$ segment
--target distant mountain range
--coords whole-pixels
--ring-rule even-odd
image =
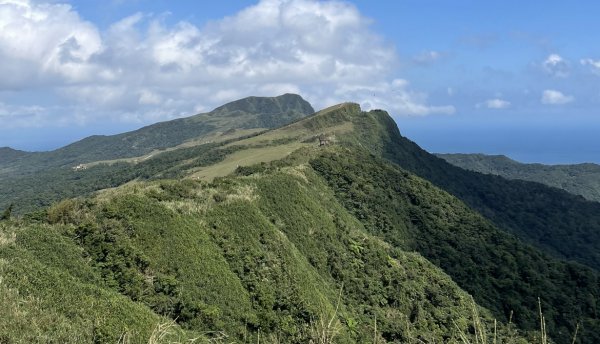
[[[578,328],[577,343],[600,343],[600,204],[546,185],[463,170],[427,152],[401,134],[394,120],[384,110],[362,111],[358,104],[344,103],[316,112],[297,95],[272,98],[248,98],[202,119],[207,123],[223,123],[199,130],[186,140],[176,139],[170,125],[158,126],[142,135],[127,133],[122,136],[139,138],[122,145],[113,135],[110,146],[123,147],[123,153],[110,155],[89,145],[94,154],[63,155],[63,164],[41,170],[38,164],[27,174],[4,174],[0,187],[0,342],[31,342],[43,337],[56,342],[148,342],[162,330],[161,338],[173,341],[279,343],[494,343],[537,343],[545,330],[555,343],[571,343]],[[141,155],[133,155],[127,148],[134,142]],[[26,169],[24,157],[3,165],[18,164]],[[161,146],[150,138],[167,138]],[[288,114],[284,124],[275,125],[284,114]]]
[[[201,140],[215,133],[238,129],[263,129],[274,128],[314,113],[312,106],[298,95],[285,94],[277,97],[249,97],[226,104],[211,111],[193,116],[154,124],[134,131],[108,136],[92,136],[50,152],[42,152],[28,153],[7,148],[0,150],[0,180],[10,176],[25,175],[50,168],[71,167],[91,162],[137,157],[172,147],[194,140]]]
[[[547,165],[535,163],[531,164],[520,163],[505,156],[501,155],[467,154],[435,154],[439,157],[458,167],[486,174],[498,175],[510,179],[515,179],[531,181],[562,189],[576,195],[580,195],[589,200],[600,202],[600,165],[589,163],[565,165]]]

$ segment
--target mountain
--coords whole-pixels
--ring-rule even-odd
[[[59,342],[120,341],[147,342],[154,329],[170,332],[171,340],[284,343],[330,343],[483,342],[515,343],[540,342],[540,306],[548,333],[555,343],[571,343],[578,327],[578,343],[600,343],[600,321],[596,308],[600,295],[600,277],[598,271],[578,263],[568,262],[541,250],[544,245],[511,234],[435,183],[441,184],[465,199],[476,199],[477,191],[505,197],[504,210],[510,213],[523,204],[511,202],[521,192],[544,196],[551,192],[561,203],[578,197],[535,183],[510,181],[459,169],[429,154],[401,135],[392,118],[383,111],[363,112],[357,104],[341,104],[273,130],[165,151],[142,161],[92,165],[83,171],[70,171],[77,177],[65,185],[98,181],[115,176],[115,187],[84,197],[66,200],[24,216],[0,222],[0,311],[0,338],[7,342],[28,342],[45,335]],[[561,215],[579,222],[578,216],[594,216],[591,208]],[[447,182],[440,168],[455,179]],[[432,177],[430,182],[410,170]],[[526,210],[535,210],[539,204],[530,204]]]
[[[30,174],[52,168],[71,167],[91,162],[138,157],[187,143],[192,144],[196,141],[211,140],[213,136],[223,132],[239,129],[265,129],[277,127],[310,114],[314,113],[312,106],[298,95],[290,94],[286,94],[276,97],[250,97],[235,101],[217,108],[210,112],[188,117],[155,124],[133,131],[111,136],[92,136],[59,149],[49,152],[30,153],[24,158],[14,161],[0,161],[0,179]]]
[[[515,161],[505,156],[501,155],[467,154],[435,154],[439,157],[456,166],[481,173],[498,175],[508,179],[515,179],[531,181],[562,189],[573,194],[582,196],[587,199],[593,201],[600,202],[600,165],[590,163],[567,165],[562,165],[526,164]]]
[[[332,192],[308,165],[284,166],[252,175],[221,178],[211,183],[188,180],[139,183],[104,192],[91,199],[65,201],[50,208],[41,223],[2,223],[0,253],[2,285],[0,329],[7,342],[38,340],[43,335],[61,342],[116,342],[124,336],[136,342],[145,342],[158,324],[175,322],[171,338],[185,339],[200,337],[201,341],[288,343],[322,342],[351,343],[425,341],[460,341],[461,335],[473,339],[470,326],[475,320],[491,340],[494,323],[489,312],[473,304],[470,297],[439,269],[418,254],[402,251],[372,235],[338,203]],[[498,338],[521,338],[512,327],[498,323]]]
[[[386,117],[387,135],[379,135],[380,141],[376,148],[384,158],[425,179],[457,197],[501,228],[545,251],[557,257],[585,264],[595,269],[600,269],[600,203],[592,202],[558,189],[546,186],[539,183],[517,180],[510,180],[494,175],[487,175],[463,169],[450,164],[420,148],[417,144],[402,136],[391,118]],[[374,131],[365,133],[367,142],[371,142],[378,134]]]
[[[27,155],[28,155],[28,152],[13,149],[9,147],[0,147],[0,165],[9,163],[14,161]]]

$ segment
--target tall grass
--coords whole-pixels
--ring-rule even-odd
[[[472,305],[473,326],[475,338],[472,340],[465,332],[461,330],[455,322],[455,325],[460,332],[460,337],[463,344],[488,344],[489,342],[490,335],[486,326],[482,322],[476,305],[473,299],[471,299]],[[539,337],[535,337],[531,344],[549,344],[553,342],[549,338],[546,326],[546,319],[543,313],[541,300],[538,296],[539,331]],[[497,322],[494,318],[494,324],[492,340],[491,344],[497,344]],[[579,323],[577,323],[573,336],[571,344],[575,344],[577,341],[577,337],[579,329]],[[508,326],[512,325],[512,319],[513,313],[511,310]],[[509,337],[509,344],[513,341],[513,337]]]

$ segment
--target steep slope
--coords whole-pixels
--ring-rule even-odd
[[[592,163],[564,165],[525,164],[513,160],[505,156],[498,156],[479,154],[435,154],[439,157],[456,166],[469,170],[486,174],[492,174],[501,176],[508,179],[516,179],[537,182],[553,187],[562,189],[568,192],[576,195],[580,195],[589,200],[593,201],[600,202],[600,166]]]
[[[176,146],[193,139],[202,140],[202,138],[216,133],[235,129],[268,128],[275,128],[313,113],[311,105],[299,96],[292,94],[286,94],[276,97],[249,97],[227,104],[207,113],[200,114],[190,117],[154,124],[131,132],[110,136],[92,136],[51,152],[32,153],[10,164],[5,164],[4,174],[0,174],[0,179],[5,179],[10,176],[21,175],[58,167],[73,167],[80,164],[103,160],[137,157],[156,151]]]
[[[454,228],[469,227],[475,232],[465,231],[453,238],[442,232],[433,243],[422,242],[403,247],[409,249],[417,249],[428,258],[438,263],[464,288],[481,297],[478,301],[506,316],[511,311],[519,311],[519,322],[526,327],[535,326],[535,310],[530,307],[539,295],[554,307],[552,318],[555,323],[550,326],[562,335],[562,341],[568,341],[568,333],[574,331],[574,318],[584,317],[593,334],[598,326],[595,304],[598,297],[598,273],[577,264],[565,264],[519,242],[478,219],[464,221],[469,216],[462,210]],[[569,255],[592,263],[597,256],[598,213],[596,204],[535,183],[513,182],[498,178],[492,178],[456,168],[421,150],[413,143],[401,137],[393,120],[384,111],[361,112],[357,104],[344,104],[323,111],[287,127],[297,131],[304,128],[316,133],[329,133],[339,145],[358,151],[364,148],[377,155],[391,158],[424,174],[443,173],[451,174],[446,181],[449,185],[460,186],[465,194],[471,197],[481,197],[480,190],[504,194],[502,208],[494,209],[499,218],[508,218],[516,211],[521,211],[514,221],[523,230],[527,230],[528,222],[518,222],[527,216],[538,221],[546,220],[542,216],[564,221],[548,228],[550,232],[543,235],[556,239],[547,246],[538,245],[552,253],[552,248],[565,244]],[[373,191],[373,170],[365,166],[361,177],[365,190]],[[371,209],[378,221],[390,214],[401,212],[398,208],[375,207]],[[347,173],[369,157],[363,157],[336,172],[345,182],[352,179]],[[429,222],[428,230],[419,232],[415,237],[432,241],[432,228],[439,227],[441,222]],[[505,195],[514,195],[517,200],[539,196],[546,203],[538,204],[532,202],[516,203]],[[579,286],[586,285],[580,291],[584,297],[566,300],[575,288],[574,281]],[[369,203],[353,194],[351,198],[359,207],[368,208]],[[377,199],[378,206],[393,203],[387,199]],[[567,232],[577,234],[573,237],[560,237]],[[485,234],[477,235],[477,228],[486,229]],[[395,177],[380,184],[390,186]],[[584,243],[582,252],[575,249],[580,243]],[[554,206],[551,210],[543,209],[548,203]],[[331,135],[331,128],[337,128],[337,135]],[[410,198],[418,199],[419,192],[415,192]],[[461,249],[468,251],[466,255],[457,254]],[[446,240],[451,240],[453,247],[449,249]],[[380,190],[374,195],[385,195],[384,190]],[[478,264],[482,264],[483,274],[479,273]],[[396,218],[398,224],[408,220]],[[496,206],[500,205],[497,200],[489,204]],[[353,128],[344,132],[338,128]],[[495,189],[496,183],[501,183],[501,188]],[[544,211],[541,216],[537,214],[540,208]],[[364,215],[357,214],[358,218],[365,219]],[[485,192],[480,200],[486,201]],[[507,273],[508,265],[514,268]]]
[[[594,343],[600,340],[597,334],[600,324],[596,311],[596,303],[600,297],[600,281],[598,273],[581,265],[558,261],[523,243],[497,228],[453,197],[415,176],[396,168],[382,160],[369,155],[358,155],[347,150],[339,150],[316,157],[310,163],[317,173],[325,178],[336,193],[336,197],[362,222],[369,231],[397,247],[407,251],[416,251],[448,273],[459,285],[473,295],[477,302],[492,310],[499,319],[507,319],[512,317],[513,321],[524,329],[535,329],[540,324],[536,307],[538,296],[546,307],[545,314],[548,331],[557,342],[569,343],[578,321],[586,329],[585,342]]]
[[[417,254],[404,252],[373,236],[338,203],[333,193],[308,165],[274,161],[273,169],[249,176],[220,178],[211,183],[188,180],[139,183],[104,192],[92,199],[64,201],[48,209],[42,224],[10,221],[0,225],[1,286],[39,303],[26,304],[30,313],[12,311],[9,318],[0,317],[0,326],[7,341],[16,341],[22,333],[35,330],[27,320],[30,314],[42,314],[49,328],[75,313],[78,320],[70,329],[86,342],[94,334],[93,317],[103,319],[103,340],[117,341],[123,333],[141,333],[140,338],[147,338],[147,327],[161,315],[177,321],[183,338],[193,336],[193,330],[229,342],[293,343],[322,342],[352,343],[458,342],[463,336],[472,340],[477,329],[491,340],[494,324],[488,311],[474,306],[470,297],[439,269]],[[81,314],[90,308],[88,295],[77,287],[64,296],[68,282],[80,285],[94,284],[102,303],[117,292],[127,313],[121,317],[114,303],[97,309],[87,318]],[[498,337],[502,340],[524,341],[512,330],[498,323]],[[10,309],[11,298],[0,298],[0,309]],[[38,283],[40,271],[56,272]],[[121,319],[138,315],[139,321],[125,324]]]
[[[68,229],[63,226],[51,226],[47,224],[21,224],[8,221],[0,222],[0,315],[0,343],[80,343],[115,342],[119,339],[134,343],[147,343],[150,337],[159,333],[160,326],[171,324],[172,320],[157,315],[149,308],[107,287],[101,275],[91,267],[82,255],[81,248],[74,244],[73,240],[62,234]],[[166,334],[166,340],[181,340],[203,336],[192,332],[186,333],[178,326],[173,326]]]
[[[348,144],[359,144],[376,154],[429,181],[457,197],[500,227],[541,249],[557,257],[582,263],[596,269],[600,269],[600,203],[589,201],[561,190],[537,183],[518,180],[510,180],[497,176],[468,171],[452,165],[420,148],[417,144],[402,136],[395,122],[386,112],[378,110],[366,113],[355,107],[350,117],[355,129],[352,136],[340,139],[346,140]]]

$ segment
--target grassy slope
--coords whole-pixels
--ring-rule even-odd
[[[381,336],[392,341],[429,335],[438,338],[458,335],[452,321],[465,325],[470,313],[463,294],[450,279],[421,257],[401,250],[418,250],[445,269],[459,284],[473,292],[477,301],[489,305],[501,320],[506,307],[519,309],[518,322],[527,328],[532,328],[536,292],[551,292],[541,295],[548,309],[549,327],[563,343],[577,318],[582,315],[585,333],[593,333],[596,327],[595,304],[598,298],[596,273],[576,265],[562,263],[510,239],[455,200],[420,179],[357,153],[362,149],[400,161],[410,167],[421,167],[435,172],[439,166],[431,166],[429,157],[400,138],[392,119],[383,112],[362,113],[357,105],[347,104],[325,110],[311,118],[229,145],[224,159],[210,161],[232,165],[226,158],[250,148],[255,152],[296,143],[307,147],[282,162],[239,168],[238,173],[249,177],[217,179],[211,184],[189,181],[133,186],[103,193],[93,202],[56,206],[51,211],[53,222],[65,222],[74,227],[76,242],[110,288],[162,314],[176,315],[182,326],[200,329],[224,329],[231,336],[257,336],[259,327],[263,334],[301,341],[312,334],[311,327],[321,316],[315,309],[333,310],[337,292],[343,286],[343,299],[339,319],[342,329],[339,340],[371,339],[376,314]],[[355,147],[346,154],[357,161],[343,169],[338,162],[339,175],[350,180],[355,177],[352,167],[362,161],[369,161],[357,186],[363,184],[364,194],[374,196],[364,200],[365,210],[372,215],[385,213],[371,206],[379,186],[370,185],[371,172],[386,171],[384,181],[405,183],[411,192],[390,195],[385,214],[399,220],[398,227],[389,227],[393,237],[382,235],[378,225],[367,221],[336,192],[337,198],[309,168],[282,166],[300,164],[323,150],[315,150],[315,139],[320,133],[329,136],[338,146]],[[202,249],[210,258],[197,263],[216,273],[203,278],[201,272],[192,273],[178,264],[181,259],[186,267],[195,265],[187,257],[201,254],[193,249]],[[194,164],[181,164],[189,159],[169,159],[169,153],[154,163],[173,161],[169,171],[181,173],[198,171]],[[199,285],[208,290],[222,291],[194,297],[193,288]],[[186,236],[171,247],[170,238],[182,228]],[[93,248],[113,247],[114,237],[121,243],[113,253]],[[420,209],[422,219],[400,216]],[[240,307],[230,310],[225,302],[232,297]],[[407,204],[403,199],[411,196],[424,205]],[[418,241],[419,236],[433,240],[431,245]],[[223,165],[213,177],[231,170]],[[518,275],[506,267],[524,267]],[[357,215],[362,223],[357,222],[347,211]],[[447,218],[447,208],[457,213]],[[456,246],[448,249],[447,240]],[[200,151],[188,151],[191,157]],[[475,266],[487,266],[480,272]],[[484,231],[476,236],[472,230]],[[451,269],[462,265],[465,269]]]
[[[438,157],[442,158],[452,164],[462,168],[482,173],[498,175],[510,179],[518,179],[542,183],[554,187],[562,189],[576,195],[580,195],[589,200],[600,202],[600,166],[593,164],[558,165],[528,164],[520,163],[503,156],[494,156],[479,154],[437,154]]]
[[[138,178],[145,179],[160,177],[175,177],[179,170],[205,166],[223,158],[227,154],[232,152],[237,148],[219,149],[230,141],[257,134],[257,128],[269,128],[276,127],[307,115],[313,111],[311,106],[299,96],[286,94],[282,96],[271,98],[251,97],[227,104],[209,113],[146,127],[134,132],[102,138],[102,142],[81,142],[50,153],[43,153],[43,161],[21,159],[16,162],[24,166],[16,168],[21,171],[45,170],[20,176],[0,177],[0,209],[4,209],[13,204],[16,213],[25,213],[50,204],[64,198],[85,195],[97,190],[121,185]],[[88,169],[76,171],[71,168],[75,165],[75,160],[69,162],[67,166],[61,166],[74,154],[85,154],[77,159],[77,163],[123,156],[134,156],[138,158],[129,158],[106,160],[102,163],[94,162],[87,164]],[[119,145],[126,144],[135,144],[138,149],[128,149]],[[282,157],[276,152],[271,152],[273,158]],[[225,169],[230,173],[237,165]],[[214,171],[208,174],[210,179],[216,175]],[[233,130],[236,128],[252,128],[254,129]],[[161,149],[170,145],[176,147]],[[158,135],[166,139],[157,139]],[[137,157],[143,153],[149,155]]]
[[[150,338],[157,325],[164,323],[168,320],[158,316],[148,308],[106,287],[101,277],[82,255],[82,250],[64,235],[65,227],[34,224],[25,226],[17,223],[3,222],[0,226],[0,316],[0,343],[52,343],[113,342],[124,336],[134,343],[144,343]],[[173,340],[188,336],[176,326],[168,337]]]
[[[388,241],[406,249],[417,250],[442,267],[462,286],[477,296],[479,301],[496,311],[498,316],[507,315],[511,310],[519,312],[518,322],[529,329],[536,326],[535,300],[539,296],[552,307],[547,317],[553,322],[549,326],[565,340],[574,330],[576,319],[585,318],[589,333],[593,333],[598,326],[595,304],[599,296],[597,272],[576,264],[566,264],[543,254],[534,248],[525,246],[464,208],[459,208],[453,216],[453,223],[429,222],[412,234],[412,243],[404,232],[400,237],[385,237]],[[404,146],[394,146],[389,143],[399,138],[396,127],[391,118],[381,111],[362,113],[357,105],[347,104],[323,112],[292,125],[296,129],[327,130],[327,126],[337,128],[351,122],[355,130],[338,135],[339,144],[358,150],[365,147],[371,152],[394,158],[403,157],[402,164],[419,166],[419,159],[431,159],[435,162],[439,160],[415,148],[413,143],[399,142]],[[400,211],[412,205],[405,202],[390,202],[391,197],[385,200],[378,199],[379,204],[386,204],[391,207],[381,209],[371,208],[371,214],[378,214],[377,219],[394,217],[392,228],[406,224],[414,226],[410,217],[395,217]],[[538,184],[512,184],[508,181],[509,191],[522,197],[531,191],[553,196],[552,189],[542,187],[538,192]],[[366,190],[373,190],[373,168],[376,164],[362,166],[363,175],[360,180]],[[586,213],[592,220],[598,216],[590,208],[582,207],[573,213],[571,208],[569,214],[575,217],[569,221],[578,221]],[[363,160],[369,161],[369,157],[363,157],[337,172],[346,179],[351,178],[348,173]],[[490,180],[483,179],[481,186],[472,182],[471,187],[500,192],[494,185],[484,184]],[[445,165],[437,166],[425,160],[420,171],[434,172]],[[449,229],[467,227],[453,236],[448,235],[448,231],[439,232],[432,229],[441,227]],[[580,257],[593,259],[595,253],[588,250],[595,245],[590,241],[586,252],[579,252]],[[359,207],[369,208],[368,199],[354,198]],[[521,206],[505,199],[506,212]],[[544,204],[529,203],[527,210],[543,208]],[[425,186],[421,185],[410,197],[417,199]],[[390,185],[397,180],[395,175],[381,184]],[[469,175],[459,177],[458,182],[467,183]],[[486,266],[484,274],[478,274],[479,264]],[[577,228],[563,222],[558,228]],[[390,153],[391,148],[396,148],[400,154],[395,156]],[[559,197],[574,198],[560,192]],[[429,198],[435,198],[440,196],[434,192]],[[474,182],[478,181],[479,174],[474,174]],[[444,198],[447,204],[454,203],[450,199]],[[447,240],[455,247],[448,249]],[[580,290],[581,294],[573,294],[572,290]],[[383,190],[379,190],[378,195],[386,194]],[[437,215],[446,216],[445,210]],[[497,178],[491,181],[505,181]],[[591,335],[591,342],[597,340]],[[565,208],[563,203],[558,209]],[[534,211],[530,216],[537,216]]]
[[[243,130],[239,132],[213,134],[209,136],[210,142],[200,141],[198,145],[183,144],[178,148],[154,154],[149,158],[143,158],[136,161],[129,159],[99,164],[92,163],[86,170],[75,171],[68,167],[47,170],[34,175],[11,179],[0,180],[0,210],[7,208],[10,204],[14,204],[14,211],[21,214],[49,205],[61,199],[85,195],[101,189],[119,186],[136,179],[171,178],[178,177],[190,171],[195,177],[207,180],[230,173],[239,165],[247,165],[262,161],[266,162],[284,157],[296,148],[315,145],[316,134],[323,133],[333,137],[353,130],[349,121],[333,121],[330,126],[326,122],[319,124],[325,129],[317,133],[314,128],[305,128],[298,122],[260,135],[254,130]],[[321,111],[317,118],[327,118],[328,110]]]
[[[335,335],[338,343],[370,343],[376,335],[378,342],[437,341],[457,341],[461,333],[468,334],[472,316],[472,305],[469,297],[443,272],[417,254],[404,252],[367,233],[362,225],[341,206],[322,180],[306,165],[283,167],[246,177],[222,178],[209,183],[190,181],[166,181],[132,185],[104,192],[91,200],[65,201],[49,209],[47,217],[53,225],[4,222],[1,231],[4,243],[0,246],[2,287],[37,302],[25,303],[29,313],[13,311],[10,318],[0,317],[0,325],[9,340],[18,340],[21,333],[48,333],[27,318],[32,314],[38,314],[60,332],[52,338],[76,333],[81,341],[88,341],[94,334],[94,320],[104,319],[103,335],[113,340],[126,330],[143,339],[162,315],[176,319],[182,328],[212,335],[226,334],[230,340],[256,342],[260,333],[262,342],[305,342],[319,338],[318,333]],[[12,309],[15,299],[1,298],[4,309]],[[485,326],[492,326],[489,313],[480,309]],[[108,304],[91,310],[89,302]],[[507,328],[500,326],[500,338],[507,336]],[[66,319],[78,319],[65,329]],[[101,296],[99,300],[89,297],[90,292]],[[48,276],[35,283],[41,273]]]
[[[304,117],[315,112],[310,104],[297,95],[285,94],[277,97],[248,97],[222,106],[210,112],[189,117],[155,124],[130,132],[111,136],[92,136],[54,151],[48,152],[30,153],[4,163],[0,160],[0,178],[4,179],[33,173],[51,168],[70,167],[85,163],[123,158],[139,157],[154,151],[176,146],[193,139],[210,135],[218,131],[223,132],[231,129],[276,128],[296,119]]]

